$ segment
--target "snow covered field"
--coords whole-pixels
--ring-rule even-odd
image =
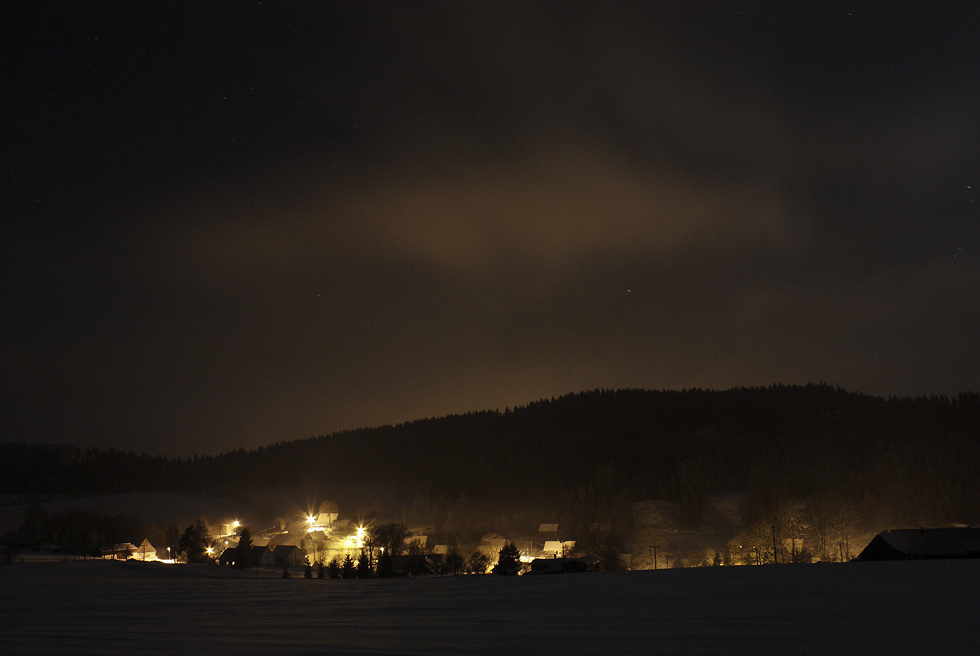
[[[225,653],[294,654],[596,654],[600,653],[761,655],[900,654],[976,654],[980,648],[980,560],[797,566],[739,567],[506,578],[497,576],[384,580],[306,580],[299,571],[290,579],[274,578],[278,572],[246,573],[243,578],[214,576],[215,568],[149,565],[106,561],[26,563],[0,567],[0,652],[7,654]]]

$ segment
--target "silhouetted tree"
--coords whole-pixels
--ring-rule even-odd
[[[184,554],[186,561],[190,563],[203,562],[208,559],[208,555],[207,550],[210,546],[211,538],[206,522],[203,518],[199,518],[195,523],[188,526],[181,536],[178,542],[178,546],[179,552]]]
[[[341,571],[341,565],[340,561],[336,556],[329,562],[328,566],[329,576],[331,579],[335,579],[339,578]]]
[[[350,555],[351,554],[346,554],[343,562],[342,569],[342,575],[344,579],[354,578],[355,574],[355,565],[353,560]]]
[[[357,564],[357,577],[362,579],[370,577],[371,572],[371,561],[366,552],[362,549],[359,555],[359,558]]]
[[[463,557],[459,552],[454,549],[446,555],[444,567],[447,572],[451,572],[453,576],[457,576],[465,569],[465,562]]]
[[[386,524],[381,524],[371,528],[368,532],[371,536],[371,541],[379,550],[392,556],[396,556],[401,554],[405,547],[407,538],[411,535],[407,525],[400,523],[388,523]]]
[[[467,568],[470,573],[477,574],[485,574],[490,565],[490,560],[487,555],[479,551],[472,554],[467,563]]]
[[[498,563],[493,569],[494,573],[505,575],[511,575],[519,573],[521,567],[519,559],[520,555],[515,543],[509,543],[500,550]]]
[[[377,573],[379,577],[389,577],[394,575],[393,558],[401,554],[410,533],[406,525],[399,523],[388,523],[372,527],[369,531],[371,541],[379,550]]]
[[[251,550],[253,545],[250,531],[247,527],[242,529],[239,539],[238,547],[236,547],[235,564],[236,568],[247,568]]]
[[[32,544],[40,544],[46,542],[50,542],[52,538],[48,516],[46,511],[42,507],[35,505],[30,505],[25,512],[25,516],[20,531],[23,541]]]

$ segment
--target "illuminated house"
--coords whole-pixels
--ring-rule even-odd
[[[928,559],[980,558],[980,528],[961,527],[963,528],[911,529],[893,529],[880,532],[860,554],[856,559],[863,561]]]
[[[310,515],[307,519],[307,523],[309,527],[309,530],[320,530],[332,528],[333,523],[337,521],[338,516],[338,512],[320,512]]]
[[[157,551],[147,539],[144,539],[136,549],[133,557],[139,560],[153,560],[157,559]]]

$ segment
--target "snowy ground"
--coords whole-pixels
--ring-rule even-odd
[[[39,653],[106,654],[122,653],[399,654],[746,654],[817,655],[848,654],[975,654],[980,646],[980,615],[977,607],[980,560],[797,566],[740,567],[507,578],[497,576],[394,580],[306,580],[297,572],[287,581],[271,570],[238,578],[217,577],[213,568],[91,561],[26,563],[0,567],[0,651],[6,654]]]

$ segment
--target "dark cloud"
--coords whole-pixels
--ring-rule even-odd
[[[798,7],[765,3],[328,3],[235,8],[164,3],[135,11],[116,5],[14,4],[12,38],[4,44],[4,77],[13,99],[3,110],[11,135],[3,142],[11,220],[3,229],[4,302],[13,317],[3,330],[5,435],[19,439],[107,444],[163,452],[211,452],[356,427],[529,401],[592,387],[718,387],[822,380],[877,394],[946,393],[977,388],[980,249],[974,191],[980,186],[977,8],[883,2]]]

